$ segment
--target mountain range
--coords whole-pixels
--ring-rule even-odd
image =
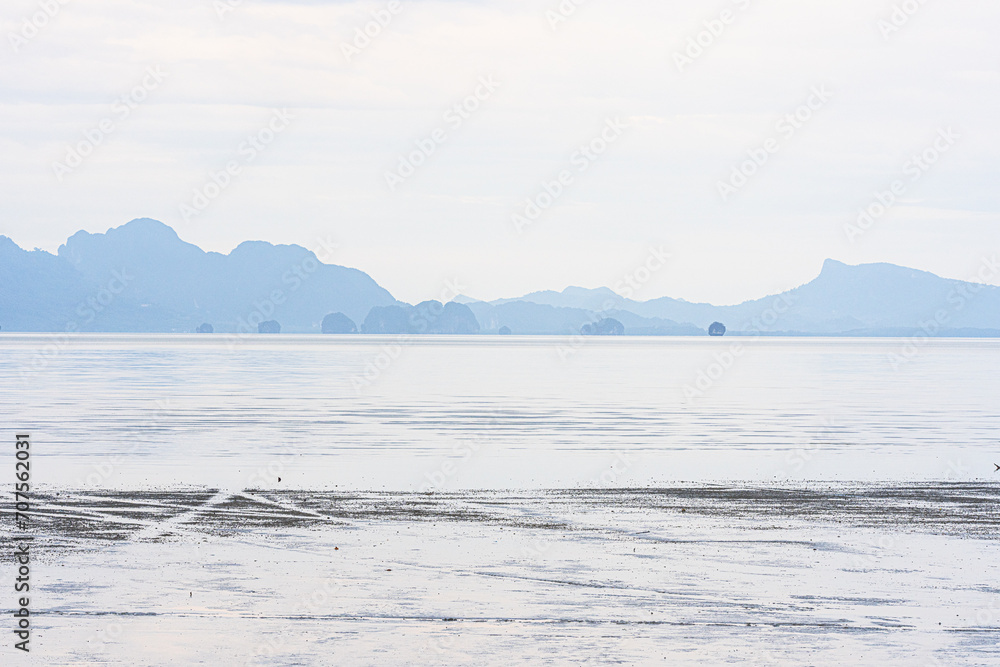
[[[205,251],[184,241],[168,226],[152,219],[137,219],[104,234],[76,233],[54,255],[40,250],[24,251],[6,237],[0,237],[0,326],[6,331],[45,331],[188,332],[207,322],[218,332],[257,331],[257,321],[276,319],[289,332],[319,332],[323,316],[339,311],[359,323],[373,306],[396,305],[396,299],[360,270],[322,263],[311,250],[295,245],[275,245],[258,241],[245,241],[227,255]]]
[[[487,302],[459,296],[451,305],[428,302],[411,306],[397,300],[366,273],[356,269],[323,263],[311,249],[247,240],[228,254],[207,252],[180,239],[173,228],[145,217],[98,235],[78,231],[54,254],[39,250],[24,251],[9,238],[0,235],[0,328],[5,331],[191,332],[206,322],[218,333],[255,332],[261,320],[278,320],[284,333],[320,333],[324,316],[340,312],[365,333],[465,332],[531,334],[574,334],[584,330],[603,330],[595,324],[602,320],[616,320],[631,335],[704,335],[711,322],[723,322],[731,334],[900,336],[911,335],[1000,336],[1000,287],[941,278],[928,272],[882,263],[851,266],[828,259],[815,279],[793,290],[731,306],[718,306],[665,297],[646,301],[627,299],[606,288],[534,292],[520,297]],[[996,275],[1000,267],[989,261],[983,265],[982,279]]]

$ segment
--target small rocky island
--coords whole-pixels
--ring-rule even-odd
[[[724,336],[726,332],[726,328],[724,324],[716,321],[711,324],[708,329],[708,334],[711,336]]]
[[[581,328],[581,335],[623,335],[625,330],[624,325],[616,319],[612,318],[603,318],[596,322],[584,324]]]
[[[327,314],[322,321],[321,330],[323,334],[352,334],[357,333],[357,325],[346,314],[339,312]]]
[[[362,324],[361,329],[364,334],[448,334],[467,335],[480,333],[480,326],[475,316],[467,305],[455,302],[442,303],[432,299],[413,306],[403,304],[372,308]]]
[[[281,330],[281,326],[279,322],[275,320],[268,320],[260,323],[258,326],[258,334],[279,334]]]

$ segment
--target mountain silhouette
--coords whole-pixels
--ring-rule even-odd
[[[282,333],[321,333],[325,317],[328,331],[349,331],[351,326],[335,327],[326,316],[337,314],[365,333],[405,334],[440,333],[465,334],[498,333],[578,335],[607,319],[631,335],[705,335],[712,322],[724,323],[727,335],[906,335],[1000,336],[1000,287],[946,279],[924,271],[883,263],[852,266],[829,259],[814,279],[792,290],[726,307],[665,297],[642,302],[625,298],[606,288],[569,287],[562,291],[538,291],[516,298],[485,302],[461,296],[446,304],[430,300],[414,306],[398,301],[361,270],[322,263],[312,251],[297,245],[275,245],[261,241],[245,241],[227,254],[208,252],[182,240],[168,225],[143,217],[103,233],[77,232],[54,254],[20,249],[10,238],[0,236],[0,327],[4,331],[192,332],[201,331],[256,333],[262,322],[280,321]]]
[[[152,219],[138,219],[102,234],[76,233],[59,248],[57,256],[39,251],[25,252],[8,239],[0,236],[0,326],[7,330],[36,331],[191,332],[203,323],[211,324],[217,333],[256,332],[259,322],[276,319],[287,332],[319,332],[324,315],[339,311],[356,320],[363,319],[372,307],[397,303],[395,299],[368,275],[356,269],[324,264],[308,249],[295,245],[275,245],[259,241],[246,241],[227,255],[203,250],[181,240],[172,228]]]
[[[596,312],[621,320],[630,334],[704,334],[713,322],[724,322],[730,335],[767,334],[906,336],[912,334],[978,336],[1000,336],[1000,287],[942,278],[928,272],[884,263],[851,266],[828,258],[817,278],[795,289],[728,307],[664,297],[642,302],[620,297],[607,288],[587,289],[573,286],[561,292],[548,291],[534,292],[521,297],[484,302],[464,298],[488,331],[505,325],[517,330],[528,325],[533,333],[563,333],[582,324]]]

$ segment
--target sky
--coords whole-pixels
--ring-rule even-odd
[[[76,231],[102,232],[138,217],[155,217],[203,249],[226,252],[248,239],[335,249],[320,256],[328,262],[361,268],[402,301],[436,298],[456,286],[471,297],[490,299],[570,286],[615,286],[626,276],[643,278],[632,298],[669,296],[724,305],[781,291],[814,279],[826,257],[850,263],[891,262],[965,280],[1000,249],[999,129],[996,120],[1000,99],[1000,4],[974,0],[671,0],[407,0],[370,2],[303,0],[4,0],[0,22],[0,231],[25,248],[55,249]]]

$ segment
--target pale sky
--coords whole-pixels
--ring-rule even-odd
[[[633,298],[668,296],[727,305],[789,288],[814,278],[827,256],[849,263],[888,261],[956,278],[972,277],[984,258],[1000,252],[1000,202],[997,110],[1000,106],[1000,4],[981,0],[720,0],[576,0],[340,2],[243,0],[3,0],[0,23],[0,231],[23,247],[53,250],[76,230],[102,232],[137,217],[157,218],[200,247],[225,253],[247,238],[314,247],[331,237],[340,247],[323,259],[364,270],[398,298],[411,302],[440,296],[451,279],[476,298],[509,297],[540,289],[611,286],[646,263],[652,247],[670,252],[670,261],[647,280]],[[895,200],[858,235],[844,232],[882,191]],[[420,144],[430,153],[406,178],[386,180]],[[524,213],[529,198],[550,205],[519,231],[511,216]],[[753,154],[764,164],[747,164],[745,183],[729,178]],[[373,37],[353,43],[377,13],[385,26],[368,25]],[[739,185],[721,196],[719,182]]]

